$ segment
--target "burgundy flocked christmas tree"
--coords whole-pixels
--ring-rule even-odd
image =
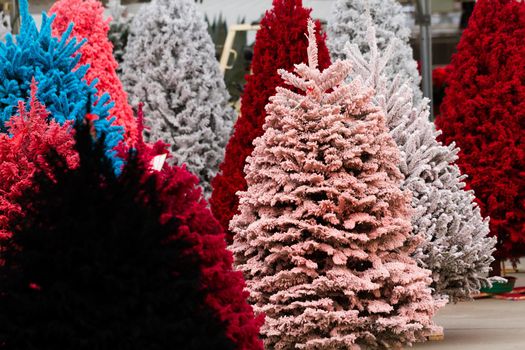
[[[400,190],[399,152],[385,125],[385,116],[372,102],[373,91],[360,80],[345,82],[351,70],[350,61],[338,61],[322,72],[318,68],[317,49],[312,22],[309,31],[308,64],[297,65],[294,74],[280,69],[280,74],[286,83],[297,92],[279,86],[268,107],[263,136],[255,140],[255,149],[247,161],[247,190],[240,193],[240,213],[233,218],[229,228],[235,233],[232,248],[237,266],[245,274],[251,302],[255,310],[266,314],[266,321],[261,330],[267,349],[362,349],[400,349],[403,345],[422,340],[433,327],[432,318],[437,306],[431,295],[429,271],[419,267],[410,255],[416,247],[407,239],[411,234],[411,215],[410,194]]]
[[[134,150],[119,150],[126,161],[121,175],[117,177],[109,160],[104,157],[103,140],[93,143],[89,125],[80,126],[72,132],[70,125],[46,124],[47,114],[33,97],[32,110],[26,114],[20,104],[20,116],[10,122],[12,138],[3,137],[0,155],[2,161],[0,184],[9,181],[20,189],[0,200],[0,212],[3,233],[0,238],[0,348],[4,350],[47,349],[240,349],[244,350],[263,349],[258,335],[261,318],[255,320],[251,307],[246,303],[242,273],[232,271],[232,255],[226,250],[223,231],[208,209],[197,186],[198,180],[183,168],[164,165],[160,171],[152,170],[152,160],[159,154],[168,152],[164,145],[147,146],[139,139]],[[29,170],[29,174],[16,175],[18,163]],[[19,210],[12,216],[13,204]]]
[[[210,202],[212,212],[227,232],[227,238],[231,242],[232,233],[228,229],[229,222],[238,211],[238,197],[235,192],[247,189],[244,171],[246,158],[250,155],[253,149],[253,140],[262,135],[263,131],[262,127],[266,116],[265,107],[268,102],[269,97],[273,95],[277,86],[282,86],[283,82],[276,70],[281,69],[291,70],[294,64],[306,62],[306,48],[308,44],[305,34],[311,10],[302,7],[302,0],[274,0],[272,9],[266,13],[260,24],[261,28],[257,32],[251,69],[252,73],[248,76],[242,98],[241,113],[235,125],[233,134],[227,146],[224,160],[220,167],[219,173],[212,182],[213,190]],[[322,70],[330,64],[329,54],[325,42],[325,35],[320,34],[320,24],[316,22],[316,37],[319,47],[319,65]]]
[[[496,258],[515,258],[525,255],[525,64],[525,3],[514,0],[478,0],[473,14],[458,46],[458,51],[448,68],[447,87],[440,114],[436,121],[437,127],[443,131],[442,139],[448,144],[455,141],[460,150],[458,163],[463,173],[468,174],[467,183],[475,192],[484,216],[490,216],[490,233],[498,238]],[[497,274],[500,265],[494,264]]]

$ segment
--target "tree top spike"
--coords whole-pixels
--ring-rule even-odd
[[[20,33],[27,33],[31,34],[37,32],[38,32],[34,21],[33,18],[29,12],[29,7],[28,0],[20,0],[19,3],[19,9],[21,21]]]
[[[318,65],[318,48],[315,33],[315,24],[313,20],[309,19],[308,22],[308,39],[309,43],[308,48],[308,59],[310,68],[317,69]]]

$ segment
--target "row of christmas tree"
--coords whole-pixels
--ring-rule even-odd
[[[94,0],[61,0],[55,4],[38,32],[23,0],[21,4],[23,29],[15,42],[11,36],[1,48],[2,116],[0,220],[0,346],[7,349],[44,348],[127,348],[256,349],[262,347],[258,329],[267,348],[323,348],[395,347],[421,340],[435,328],[431,318],[447,297],[454,301],[469,298],[484,285],[495,241],[488,236],[489,222],[483,218],[456,163],[459,151],[454,144],[444,147],[428,118],[428,101],[421,98],[417,68],[408,45],[408,33],[400,5],[390,0],[375,6],[369,1],[337,1],[336,18],[329,27],[332,63],[318,22],[315,26],[299,0],[276,0],[263,19],[256,40],[252,67],[242,99],[241,115],[235,122],[203,17],[191,0],[155,0],[136,16],[130,29],[120,84],[101,4]],[[512,0],[497,0],[497,11],[487,11],[487,0],[479,2],[466,38],[486,16],[516,10],[513,24],[524,26],[524,6]],[[145,138],[168,143],[174,164],[151,168],[151,162],[167,152],[164,144],[147,145],[142,139],[142,118],[135,120],[131,106],[144,102]],[[516,209],[506,224],[497,216],[497,223],[516,241],[523,213]],[[460,139],[461,113],[444,113],[440,122],[456,121],[445,136]],[[179,166],[184,164],[198,176],[219,226],[206,207],[195,178]],[[224,231],[237,265],[247,280],[247,295],[241,273],[232,272],[232,256],[225,248]],[[512,254],[519,254],[519,246],[502,239],[497,248],[512,247]],[[451,71],[467,56],[461,46]],[[512,173],[509,181],[522,191],[523,186]],[[459,163],[462,171],[469,163],[462,151]],[[519,158],[506,159],[507,165],[523,164]],[[469,103],[451,96],[456,106]],[[478,178],[468,179],[477,192]],[[489,207],[482,204],[483,214],[493,214]]]
[[[51,18],[44,13],[42,27],[38,30],[28,10],[27,0],[20,2],[21,32],[15,39],[9,33],[4,44],[0,44],[1,105],[0,168],[0,349],[263,349],[259,334],[262,317],[256,318],[246,299],[242,274],[232,270],[232,254],[227,251],[223,232],[209,210],[198,186],[198,179],[181,167],[164,165],[152,167],[156,157],[167,152],[164,143],[146,144],[142,139],[142,112],[135,118],[115,71],[116,66],[101,3],[95,0],[63,0],[54,4]]]

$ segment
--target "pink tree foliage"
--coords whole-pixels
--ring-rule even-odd
[[[85,38],[87,42],[80,48],[81,57],[78,66],[89,64],[90,66],[86,74],[86,80],[90,83],[98,79],[96,86],[100,95],[108,92],[116,105],[110,110],[110,115],[116,118],[115,123],[125,128],[125,141],[132,146],[137,139],[137,129],[132,109],[128,102],[128,97],[116,72],[118,64],[113,56],[113,47],[108,38],[109,26],[109,20],[104,20],[103,15],[104,8],[101,2],[96,0],[59,0],[51,7],[50,13],[55,14],[56,18],[53,23],[53,35],[58,36],[63,34],[71,23],[74,23],[72,35],[77,37],[79,41]]]
[[[248,189],[240,194],[240,212],[229,225],[235,234],[232,247],[237,267],[245,274],[251,302],[256,312],[266,314],[266,322],[261,331],[267,349],[323,349],[400,348],[404,345],[423,340],[425,335],[435,327],[431,319],[439,305],[432,299],[430,272],[419,267],[410,256],[418,242],[406,239],[411,235],[411,210],[409,193],[400,190],[402,176],[398,168],[400,153],[385,124],[385,115],[371,103],[372,90],[365,88],[361,80],[344,83],[352,69],[349,61],[338,61],[322,72],[318,69],[317,50],[313,25],[309,23],[308,64],[296,65],[295,74],[282,70],[280,74],[286,83],[302,94],[280,86],[268,106],[264,135],[255,141],[255,148],[246,166]]]
[[[46,156],[52,154],[65,163],[71,170],[79,165],[79,155],[74,149],[74,141],[70,123],[67,122],[62,126],[53,120],[47,121],[49,114],[44,107],[36,98],[37,87],[33,79],[31,90],[30,110],[26,112],[26,106],[24,102],[19,102],[18,109],[18,115],[14,116],[6,125],[10,134],[0,134],[0,247],[1,240],[9,237],[10,233],[3,230],[7,221],[15,216],[22,215],[23,210],[14,198],[20,196],[23,191],[34,186],[32,179],[37,168],[45,172],[48,177],[53,178],[53,173]]]

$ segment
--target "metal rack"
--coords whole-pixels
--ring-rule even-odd
[[[415,0],[416,4],[416,22],[420,27],[421,52],[422,70],[423,95],[433,101],[432,80],[432,46],[431,23],[431,13],[430,0]],[[430,112],[432,120],[433,118],[433,108],[432,103],[430,105],[431,109]]]

